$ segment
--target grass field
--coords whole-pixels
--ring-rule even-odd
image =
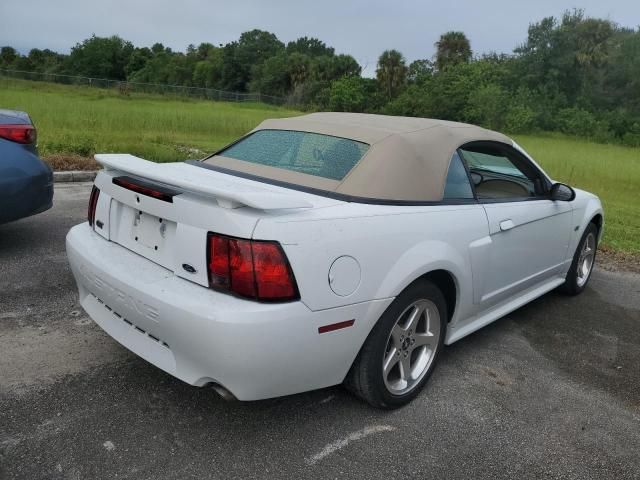
[[[215,102],[183,98],[140,94],[122,95],[116,90],[110,90],[15,80],[0,77],[0,108],[9,108],[27,111],[32,117],[38,129],[40,154],[44,156],[56,153],[62,153],[90,156],[97,152],[125,152],[156,161],[173,161],[202,156],[230,142],[253,128],[264,119],[295,115],[300,113],[263,104]]]
[[[74,154],[86,157],[96,152],[126,152],[157,161],[175,161],[193,157],[199,157],[226,144],[254,127],[265,118],[292,116],[300,112],[258,104],[235,104],[144,95],[123,96],[115,91],[4,79],[0,77],[0,108],[13,108],[29,112],[38,126],[40,152],[45,157],[52,154]],[[605,243],[618,251],[640,253],[640,149],[610,145],[597,144],[555,135],[519,136],[515,138],[555,179],[596,193],[604,202],[606,218]]]
[[[518,136],[514,139],[535,158],[553,179],[596,193],[602,200],[605,211],[605,243],[617,250],[628,252],[640,253],[640,148],[636,148],[599,144],[554,135],[546,136]]]

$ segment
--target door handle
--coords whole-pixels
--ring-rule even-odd
[[[500,222],[500,227],[501,231],[506,231],[511,229],[515,226],[514,222],[510,219],[508,219]]]

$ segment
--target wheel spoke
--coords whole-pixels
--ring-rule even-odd
[[[428,346],[433,348],[433,345],[436,337],[430,333],[425,334],[421,333],[414,336],[415,342],[413,345],[413,349],[423,346]]]
[[[394,347],[392,348],[385,358],[383,365],[383,371],[386,379],[389,373],[398,362],[400,360],[400,356],[398,354],[399,350]]]
[[[434,320],[432,320],[432,314],[431,309],[428,308],[426,311],[427,325],[426,333],[431,336],[438,336],[440,331],[440,321],[439,316]]]
[[[406,330],[402,328],[398,323],[393,328],[391,333],[391,337],[394,347],[399,350],[402,346],[402,342],[406,334]]]
[[[411,314],[411,315],[406,324],[406,329],[411,331],[415,331],[420,318],[425,310],[425,306],[420,304],[416,304]]]
[[[410,378],[410,360],[409,356],[405,357],[406,356],[401,356],[400,363],[400,376],[403,381],[408,382]]]

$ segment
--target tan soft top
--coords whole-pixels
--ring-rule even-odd
[[[455,150],[464,144],[473,141],[493,141],[513,145],[512,141],[504,135],[472,125],[432,119],[364,114],[326,112],[288,118],[264,120],[253,132],[259,130],[291,130],[324,134],[356,140],[370,145],[369,150],[347,175],[340,181],[253,163],[217,155],[207,159],[206,163],[244,173],[351,196],[385,200],[410,201],[437,201],[442,200],[449,163]]]

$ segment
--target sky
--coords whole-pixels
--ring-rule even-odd
[[[365,76],[374,76],[377,58],[384,50],[394,48],[401,51],[409,62],[433,56],[435,43],[441,33],[452,30],[464,31],[470,41],[474,54],[493,52],[509,53],[526,39],[528,25],[547,16],[560,16],[566,9],[583,8],[588,16],[610,19],[626,27],[637,28],[640,23],[640,0],[529,0],[415,0],[357,1],[339,0],[215,0],[0,0],[0,46],[11,45],[25,54],[32,48],[49,49],[67,53],[74,44],[94,34],[101,36],[118,35],[133,42],[137,46],[150,46],[157,41],[178,51],[184,51],[188,45],[209,42],[217,45],[236,40],[242,32],[256,28],[273,32],[285,43],[301,36],[317,37],[341,53],[351,54],[361,65]]]

